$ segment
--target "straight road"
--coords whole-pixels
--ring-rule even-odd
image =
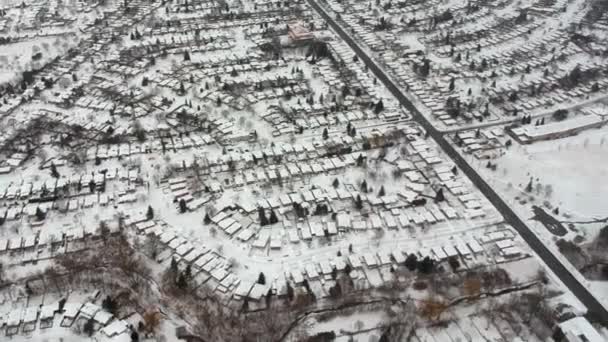
[[[422,126],[452,160],[467,176],[473,183],[489,200],[504,218],[506,222],[513,226],[527,243],[542,259],[545,263],[561,280],[569,289],[588,309],[588,315],[600,321],[605,325],[608,325],[608,311],[588,290],[552,253],[543,243],[499,196],[494,190],[467,162],[433,125],[427,120],[407,98],[393,81],[387,75],[350,36],[333,17],[328,14],[315,0],[308,0],[309,4],[327,21],[335,32],[353,49],[358,56],[397,99],[401,105],[411,112],[414,120]]]

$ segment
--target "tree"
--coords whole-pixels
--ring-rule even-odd
[[[367,193],[368,189],[367,188],[367,184],[366,180],[363,180],[361,184],[361,191],[365,193]]]
[[[430,320],[439,320],[441,315],[448,307],[448,305],[442,301],[430,298],[423,300],[420,307],[421,315],[422,316]]]
[[[186,51],[188,50],[184,51],[184,61],[190,61],[190,55],[188,51]]]
[[[160,324],[161,314],[157,311],[149,310],[145,312],[144,311],[143,317],[144,327],[144,331],[147,333],[153,333],[159,328]]]
[[[357,194],[357,196],[355,200],[355,205],[358,210],[360,210],[364,207],[363,206],[362,200],[359,194]]]
[[[271,210],[270,213],[269,222],[270,224],[274,224],[278,222],[278,219],[275,212],[273,211],[275,210]]]
[[[426,257],[417,263],[417,271],[423,274],[429,274],[433,271],[434,263],[434,262],[430,257],[426,256]]]
[[[178,265],[177,260],[173,257],[170,264],[170,272],[174,275],[176,275],[178,271]]]
[[[456,78],[452,77],[449,84],[449,91],[453,91],[455,87],[455,79]]]
[[[154,211],[153,209],[149,204],[146,215],[147,220],[152,220],[154,217]]]
[[[96,184],[94,180],[92,178],[91,180],[88,185],[89,185],[89,189],[91,193],[94,193],[95,191]]]
[[[190,264],[188,264],[185,269],[183,275],[184,273],[185,278],[188,280],[192,278],[192,269]]]
[[[113,314],[116,314],[117,307],[117,303],[116,302],[112,297],[108,295],[102,302],[102,308],[107,311]]]
[[[568,115],[568,111],[564,109],[558,109],[560,110],[556,110],[553,114],[553,118],[558,121],[562,121],[566,119]]]
[[[186,202],[182,197],[179,201],[180,214],[181,213],[185,213],[187,210],[187,206]]]
[[[405,265],[408,269],[408,270],[412,271],[416,270],[417,264],[417,259],[418,259],[416,255],[412,253],[413,254],[409,254],[405,261]]]
[[[58,306],[58,311],[62,312],[66,302],[68,301],[64,298],[63,297],[60,301],[59,299]]]
[[[211,219],[209,215],[209,213],[206,213],[204,217],[204,224],[208,224],[207,225],[211,223]]]
[[[374,108],[374,112],[375,114],[379,114],[384,108],[383,102],[384,101],[380,100],[375,104]]]
[[[54,163],[51,163],[50,170],[51,170],[51,174],[53,178],[59,178],[60,176]]]
[[[268,225],[268,219],[266,218],[265,211],[262,207],[259,207],[258,210],[258,214],[260,222],[260,225],[263,226]]]
[[[379,342],[390,342],[390,340],[388,336],[388,331],[384,331],[386,332],[383,332],[378,341]]]
[[[83,327],[83,330],[89,337],[93,335],[95,326],[95,320],[94,322],[93,318],[89,318],[86,322]]]
[[[378,196],[379,197],[383,197],[385,194],[385,190],[383,185],[382,185],[379,191]]]
[[[436,202],[443,202],[445,199],[443,191],[443,188],[441,188],[436,192],[435,201]]]
[[[265,285],[266,283],[265,276],[263,272],[260,272],[260,273],[258,277],[257,283],[261,285]]]
[[[131,342],[139,342],[139,334],[136,330],[132,331],[131,336],[130,334],[131,340]]]
[[[364,158],[362,154],[359,154],[358,158],[357,156],[356,164],[358,167],[362,166],[364,162]]]
[[[185,274],[183,273],[182,273],[178,276],[176,284],[178,288],[182,289],[182,290],[187,288],[188,285]]]
[[[46,213],[39,207],[37,207],[36,210],[36,217],[38,221],[42,221],[45,220],[46,216]]]
[[[338,179],[337,178],[333,181],[332,185],[334,188],[338,188],[338,187],[340,183]]]
[[[324,128],[323,132],[322,133],[322,138],[325,140],[327,140],[329,136],[328,137],[328,132],[327,128]]]
[[[460,263],[457,257],[450,257],[448,260],[448,262],[453,271],[455,271],[460,267]]]
[[[426,78],[429,75],[431,67],[430,66],[430,60],[428,59],[424,59],[423,64],[419,69],[419,73],[421,76]]]
[[[533,180],[531,177],[530,180],[525,189],[525,191],[529,193],[532,192],[533,188]]]
[[[482,284],[480,279],[477,277],[473,276],[469,276],[464,282],[463,284],[463,288],[464,294],[470,296],[474,296],[478,295],[481,291]]]

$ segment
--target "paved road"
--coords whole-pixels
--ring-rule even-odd
[[[511,224],[519,233],[528,244],[542,259],[546,264],[561,280],[570,290],[589,310],[589,315],[608,326],[608,312],[597,300],[546,247],[542,242],[488,184],[466,161],[444,137],[417,109],[407,98],[398,87],[374,61],[368,56],[342,27],[318,4],[313,0],[307,0],[310,4],[330,25],[355,52],[358,56],[397,99],[401,105],[411,112],[413,117],[429,134],[452,160],[467,176],[479,190],[483,193],[502,215],[507,223]]]

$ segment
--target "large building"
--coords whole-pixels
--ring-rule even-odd
[[[308,30],[305,26],[303,22],[299,21],[293,21],[288,24],[288,35],[290,40],[295,43],[306,42],[314,39],[313,33]]]

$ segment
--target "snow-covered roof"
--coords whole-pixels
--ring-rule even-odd
[[[585,317],[579,316],[566,321],[559,324],[560,328],[564,334],[569,334],[576,337],[581,341],[594,342],[601,342],[605,340],[599,333],[590,323]]]

